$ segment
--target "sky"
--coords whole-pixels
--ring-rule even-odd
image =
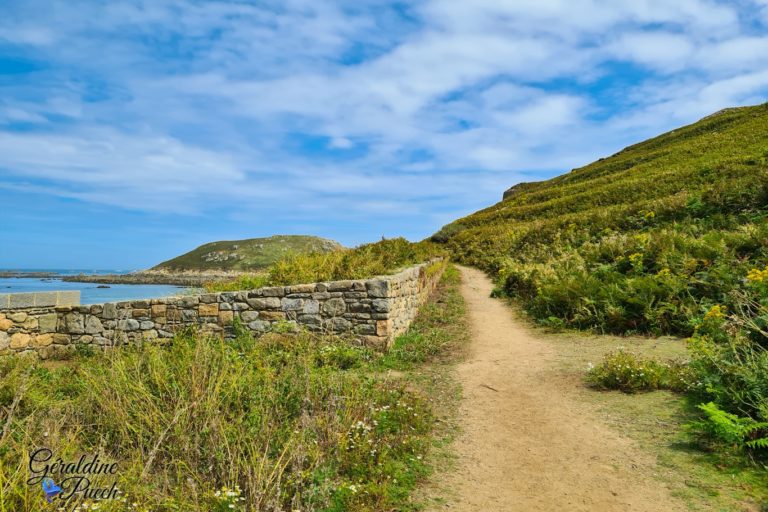
[[[425,238],[450,221],[497,202],[505,189],[519,182],[549,178],[726,107],[763,103],[768,99],[768,0],[488,0],[348,1],[0,0],[0,268],[143,269],[209,241],[284,234],[315,234],[352,246],[386,237]]]

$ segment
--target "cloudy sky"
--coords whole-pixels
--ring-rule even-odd
[[[285,233],[318,234],[350,245],[400,235],[418,241],[449,221],[499,201],[502,191],[515,183],[550,177],[727,106],[762,103],[768,96],[768,0],[426,0],[390,2],[381,0],[179,1],[0,0],[0,267],[142,268],[209,241]]]

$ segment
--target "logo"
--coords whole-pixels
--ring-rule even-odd
[[[68,461],[59,457],[55,457],[51,449],[41,448],[30,454],[29,469],[31,476],[27,481],[27,485],[40,485],[48,503],[52,504],[56,503],[60,509],[68,510],[70,506],[74,509],[77,503],[87,500],[96,501],[116,499],[119,494],[116,481],[118,468],[118,463],[105,461],[97,454],[88,456],[83,455],[75,461]]]
[[[55,484],[51,478],[44,478],[42,484],[42,488],[45,494],[48,503],[52,503],[55,496],[61,493],[62,489]]]

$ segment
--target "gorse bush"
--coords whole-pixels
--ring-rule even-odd
[[[443,254],[444,250],[429,242],[412,243],[402,238],[396,238],[359,246],[353,249],[346,249],[324,253],[292,254],[273,264],[265,273],[257,275],[247,275],[234,281],[223,283],[211,283],[205,287],[211,291],[229,291],[251,289],[267,286],[276,286],[337,280],[366,278],[390,273],[407,266],[423,262],[435,256]]]

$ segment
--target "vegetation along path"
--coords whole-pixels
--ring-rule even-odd
[[[489,298],[493,285],[481,271],[462,267],[462,292],[467,303],[472,334],[469,357],[458,368],[458,376],[464,391],[459,420],[462,431],[456,443],[459,459],[458,468],[440,478],[446,489],[452,489],[454,494],[442,508],[466,511],[614,511],[672,511],[684,509],[652,475],[655,471],[653,459],[634,446],[632,441],[612,430],[549,378],[546,371],[553,355],[551,347],[516,324],[511,313],[503,302]]]

